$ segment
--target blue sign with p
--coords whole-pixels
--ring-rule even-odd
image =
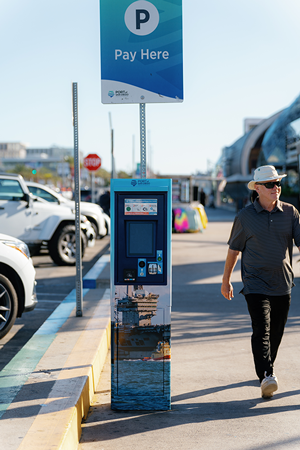
[[[182,0],[150,0],[100,0],[101,40],[101,75],[102,103],[150,103],[179,102],[183,101],[183,68],[182,45]]]

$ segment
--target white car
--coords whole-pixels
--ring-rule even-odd
[[[81,214],[85,215],[92,225],[95,231],[96,235],[101,238],[110,233],[110,217],[104,213],[101,207],[97,204],[89,202],[80,201],[80,210]],[[73,209],[75,208],[75,202],[68,199],[47,186],[38,183],[26,181],[29,190],[32,194],[45,200],[54,203],[65,206],[68,206]]]
[[[35,270],[33,266],[28,247],[23,241],[7,235],[0,233],[0,339],[6,335],[12,327],[17,317],[21,317],[22,313],[30,311],[34,309],[37,303],[35,274]]]
[[[76,265],[76,259],[75,250],[76,248],[76,222],[75,211],[68,206],[61,206],[57,204],[47,202],[41,198],[31,194],[23,178],[20,174],[16,174],[0,173],[0,232],[11,235],[25,242],[28,246],[32,255],[38,253],[42,247],[47,249],[52,260],[58,265]],[[87,219],[83,216],[84,220],[80,224],[81,230],[82,256],[87,245],[95,243],[95,239],[96,235],[93,228]]]

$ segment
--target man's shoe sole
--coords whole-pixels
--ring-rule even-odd
[[[269,398],[273,396],[273,392],[275,392],[278,388],[278,384],[275,380],[273,381],[269,381],[266,385],[261,387],[262,397],[265,398]]]

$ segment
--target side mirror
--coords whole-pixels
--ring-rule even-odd
[[[25,193],[23,199],[27,204],[26,208],[29,208],[30,200],[30,195],[27,193]]]

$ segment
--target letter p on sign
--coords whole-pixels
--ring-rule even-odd
[[[127,9],[124,16],[126,26],[130,32],[137,35],[144,36],[152,33],[157,27],[159,23],[159,13],[157,9],[153,4],[148,1],[144,0],[138,0],[130,5]]]

